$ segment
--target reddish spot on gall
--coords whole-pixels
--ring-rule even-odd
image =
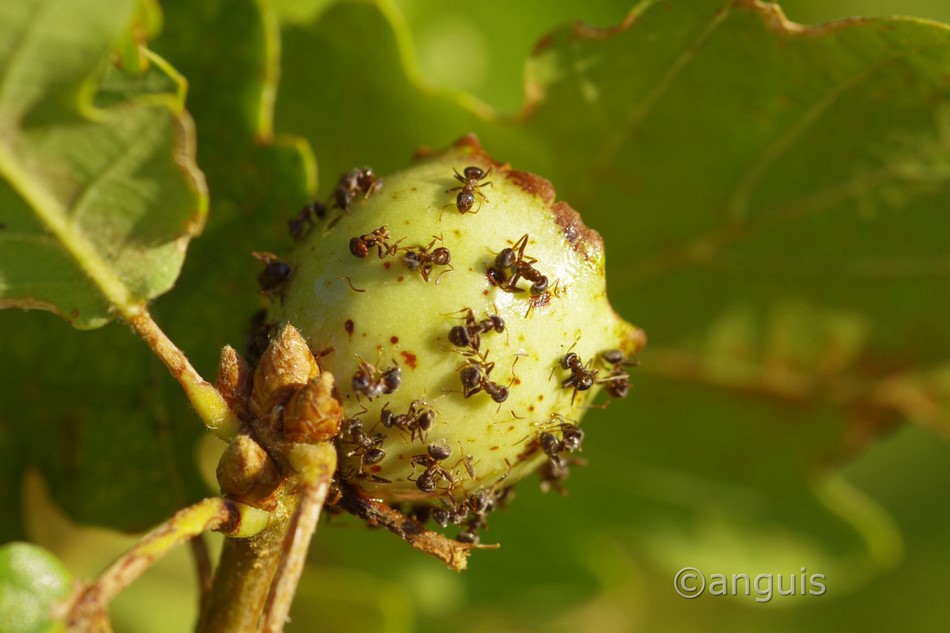
[[[371,469],[374,473],[377,473],[381,471],[382,469],[382,467],[378,465],[373,465]]]
[[[539,402],[544,400],[544,398],[543,394],[539,394],[538,399]]]
[[[391,268],[391,262],[387,261],[385,262],[383,262],[383,267],[388,270],[389,269]]]
[[[496,445],[493,446],[489,448],[490,451],[496,451],[500,449],[500,446]]]
[[[529,405],[528,410],[530,412],[534,412],[535,410],[535,409],[534,405]]]
[[[396,344],[399,342],[399,338],[396,336],[391,336],[390,339],[391,344],[395,345]]]
[[[417,358],[415,354],[410,353],[406,351],[401,351],[400,354],[403,358],[407,366],[414,370],[417,366]]]
[[[344,328],[350,338],[352,336],[354,329],[354,321],[351,319],[347,319],[344,324]]]
[[[403,282],[404,280],[404,276],[401,275],[397,277],[397,282]]]

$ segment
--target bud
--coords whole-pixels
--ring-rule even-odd
[[[313,378],[319,374],[319,368],[304,339],[295,327],[286,324],[272,340],[262,356],[254,374],[251,404],[254,415],[268,426],[277,425],[280,410],[297,390],[302,388]]]
[[[229,498],[253,507],[270,510],[276,506],[276,495],[281,485],[281,478],[277,469],[263,448],[248,435],[242,434],[235,437],[228,445],[221,457],[216,472],[219,485],[223,494]]]
[[[328,373],[323,373],[308,382],[304,387],[295,392],[288,402],[283,414],[283,429],[285,438],[291,442],[314,443],[321,442],[335,437],[339,431],[342,417],[342,408],[337,398],[333,377]]]

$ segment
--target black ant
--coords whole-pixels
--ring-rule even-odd
[[[605,389],[609,395],[615,398],[622,398],[626,396],[629,390],[629,374],[621,368],[625,366],[635,366],[639,363],[633,362],[627,362],[625,357],[622,351],[618,349],[604,351],[601,355],[601,359],[611,368],[611,372],[608,377],[597,381],[597,383],[605,385]]]
[[[376,465],[385,458],[385,451],[380,447],[385,439],[382,433],[368,435],[363,429],[362,424],[358,417],[353,417],[343,421],[341,434],[345,443],[356,444],[356,448],[347,453],[345,457],[351,457],[358,454],[360,459],[358,470],[359,476],[366,476],[363,471],[365,465]],[[382,483],[390,483],[390,481],[374,475],[368,475],[372,480]]]
[[[566,423],[561,423],[559,427],[561,431],[561,438],[559,438],[553,433],[549,431],[544,431],[540,433],[538,441],[541,448],[551,461],[555,462],[557,466],[564,466],[564,458],[560,456],[563,453],[571,453],[580,449],[584,434],[582,430],[574,424]]]
[[[391,245],[388,241],[390,237],[386,224],[369,233],[351,239],[349,245],[350,253],[359,258],[364,258],[368,256],[371,249],[375,247],[379,258],[381,259],[389,255],[395,255],[399,241]]]
[[[567,465],[557,465],[550,460],[542,465],[538,471],[541,480],[540,487],[542,492],[547,493],[552,487],[562,494],[567,494],[561,483],[569,476],[569,469]]]
[[[476,321],[472,309],[466,308],[465,325],[451,327],[448,337],[450,342],[459,347],[470,347],[477,352],[480,345],[480,336],[493,331],[500,333],[504,331],[505,325],[503,318],[497,315],[491,315],[480,321]]]
[[[423,466],[425,470],[415,479],[416,487],[423,492],[431,492],[435,491],[439,479],[443,479],[448,482],[450,491],[454,488],[455,480],[451,473],[440,463],[451,456],[452,449],[443,442],[428,444],[426,453],[410,456],[410,464]]]
[[[455,205],[460,214],[464,214],[468,212],[477,213],[479,209],[471,210],[477,199],[481,202],[488,202],[487,198],[479,189],[485,186],[491,186],[491,182],[480,182],[491,174],[493,168],[491,167],[486,171],[476,166],[469,166],[464,168],[463,173],[459,174],[457,170],[453,170],[455,179],[463,184],[461,186],[448,189],[448,192],[458,191]]]
[[[288,228],[292,239],[297,240],[301,239],[305,234],[308,228],[312,227],[315,223],[315,219],[322,219],[326,217],[327,209],[325,205],[319,201],[315,201],[302,208],[300,212],[288,222]]]
[[[436,414],[435,410],[420,400],[414,400],[410,405],[408,412],[404,414],[393,414],[388,408],[388,404],[383,407],[380,414],[380,423],[386,428],[396,428],[409,432],[412,440],[416,439],[417,435],[421,440],[431,427]]]
[[[468,398],[483,390],[497,403],[502,403],[508,398],[509,392],[508,388],[491,381],[488,378],[495,365],[494,361],[489,364],[484,356],[477,360],[469,357],[466,365],[460,369],[460,375],[464,397]]]
[[[449,523],[456,525],[464,525],[465,529],[456,537],[458,541],[470,543],[479,543],[478,531],[486,527],[488,514],[497,509],[504,506],[514,493],[512,488],[499,489],[499,484],[507,478],[512,468],[509,462],[507,471],[489,488],[483,488],[474,492],[458,503],[453,502],[451,506],[444,508],[433,508],[432,513],[433,520],[442,527],[447,527]]]
[[[502,283],[497,284],[512,292],[518,292],[522,291],[517,286],[518,281],[523,278],[533,283],[530,289],[531,294],[536,295],[541,294],[547,290],[549,283],[549,279],[532,266],[537,259],[523,255],[530,236],[526,233],[513,246],[502,249],[495,258],[493,267],[489,269],[489,278],[493,281],[503,276],[507,279]],[[508,269],[512,272],[511,277],[506,277]]]
[[[267,252],[253,252],[252,255],[257,259],[265,264],[264,269],[257,275],[257,279],[261,292],[266,295],[271,296],[278,293],[291,275],[293,271],[292,267],[278,258],[277,256]]]
[[[579,356],[573,352],[568,352],[560,361],[560,365],[562,369],[569,369],[572,375],[563,380],[561,384],[562,387],[573,387],[572,405],[577,392],[589,390],[593,386],[595,377],[598,371],[597,369],[592,370],[587,366],[583,364]]]
[[[411,438],[414,440],[417,434],[420,439],[430,430],[437,412],[425,403],[419,400],[415,400],[410,404],[409,411],[410,421],[408,427],[411,433]]]
[[[346,212],[356,195],[362,193],[364,198],[383,187],[383,180],[377,177],[371,168],[367,167],[360,169],[355,169],[343,174],[340,178],[332,194],[333,200],[337,207]]]
[[[270,334],[275,324],[267,322],[267,310],[260,310],[252,315],[250,324],[246,333],[245,346],[245,356],[249,363],[255,366],[263,354],[270,342]]]
[[[401,370],[397,365],[383,371],[358,357],[359,366],[352,379],[352,390],[358,394],[363,394],[371,401],[383,394],[392,394],[401,384]]]
[[[403,254],[403,263],[411,270],[418,270],[427,284],[431,273],[435,265],[448,266],[450,271],[455,269],[450,265],[451,255],[449,249],[443,246],[430,250],[435,243],[442,240],[441,236],[435,238],[426,246],[417,246],[413,248],[407,248],[404,256]],[[438,277],[435,282],[438,283]]]
[[[561,432],[560,439],[552,431],[542,431],[537,438],[538,445],[547,456],[548,460],[540,470],[542,481],[541,487],[544,492],[553,487],[563,494],[565,489],[559,483],[568,477],[569,465],[584,465],[584,460],[564,455],[580,450],[584,435],[583,431],[574,424],[562,421],[557,427]]]

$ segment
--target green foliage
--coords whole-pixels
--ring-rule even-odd
[[[56,602],[65,598],[69,593],[71,579],[69,574],[53,554],[39,547],[26,543],[11,543],[0,547],[0,629],[6,633],[48,633],[63,630],[62,624],[54,621],[50,610]]]
[[[81,329],[102,326],[113,312],[155,297],[173,285],[184,257],[187,241],[203,226],[203,179],[190,160],[190,120],[182,114],[182,91],[177,89],[180,78],[168,76],[158,59],[154,70],[133,78],[115,70],[102,76],[104,58],[127,25],[135,4],[130,0],[111,7],[95,2],[16,3],[5,10],[0,26],[0,39],[8,44],[0,54],[3,81],[0,96],[3,132],[0,148],[0,205],[8,219],[0,236],[3,275],[0,281],[0,306],[47,309],[56,312]],[[71,29],[77,20],[89,28]],[[101,79],[103,95],[97,98]]]
[[[111,205],[133,237],[160,234],[134,261],[103,246],[119,217],[83,215],[78,231],[136,298],[155,298],[175,280],[184,251],[154,246],[184,233],[195,218],[196,180],[168,170],[181,114],[179,72],[189,83],[186,107],[195,122],[198,162],[207,177],[211,209],[203,237],[192,244],[175,290],[152,305],[157,320],[207,377],[223,343],[240,345],[248,318],[258,307],[251,250],[286,251],[285,221],[315,193],[314,151],[327,195],[338,173],[367,163],[383,174],[402,166],[418,146],[442,147],[471,130],[495,157],[544,175],[607,241],[610,301],[651,336],[627,402],[590,414],[584,453],[591,466],[574,471],[565,498],[542,497],[526,482],[508,512],[495,515],[484,540],[502,542],[502,551],[477,554],[464,577],[451,577],[386,535],[355,529],[321,529],[317,572],[343,578],[297,606],[299,622],[353,622],[320,606],[357,610],[350,594],[368,585],[376,589],[365,609],[395,627],[543,630],[582,630],[594,620],[657,630],[747,624],[752,602],[705,598],[686,604],[669,589],[673,571],[686,564],[726,573],[795,573],[802,567],[829,575],[829,596],[781,602],[790,609],[757,610],[755,626],[785,631],[829,625],[835,615],[872,626],[888,620],[868,605],[890,605],[945,621],[947,607],[923,602],[946,565],[946,512],[934,507],[946,494],[948,451],[928,430],[948,429],[950,306],[942,298],[948,264],[950,31],[935,23],[909,19],[865,20],[813,27],[788,24],[771,3],[659,0],[638,4],[615,31],[567,25],[546,36],[527,61],[524,106],[516,87],[530,44],[574,12],[602,27],[622,20],[630,7],[614,3],[586,9],[527,2],[511,13],[491,0],[447,9],[445,3],[279,2],[281,21],[262,2],[168,0],[154,54],[128,55],[133,6],[122,11],[75,3],[28,18],[26,2],[0,10],[1,68],[30,69],[43,80],[17,83],[0,70],[0,300],[22,305],[31,296],[67,315],[80,306],[78,325],[99,325],[108,315],[107,304],[37,214],[36,194],[66,207],[106,164],[111,177],[131,179],[130,138],[149,166]],[[115,325],[81,335],[42,315],[0,312],[0,537],[23,536],[18,485],[25,468],[38,465],[58,503],[77,521],[140,530],[205,492],[192,462],[199,429],[177,387],[139,341]],[[84,24],[64,40],[57,29],[30,29],[57,42],[20,48],[8,32],[29,24]],[[150,62],[134,72],[102,65],[109,50]],[[13,243],[21,236],[39,236],[23,254]],[[90,151],[84,135],[115,143]],[[79,179],[51,182],[61,168]]]

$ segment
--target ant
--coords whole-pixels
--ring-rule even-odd
[[[477,352],[480,345],[480,336],[493,331],[500,333],[504,331],[505,325],[503,318],[497,315],[491,315],[480,321],[476,321],[471,308],[466,308],[465,324],[452,327],[448,336],[450,342],[459,347],[470,347]]]
[[[404,414],[393,414],[388,408],[388,404],[383,407],[380,414],[380,422],[386,429],[394,427],[402,430],[409,431],[412,440],[416,440],[417,434],[420,439],[431,427],[436,414],[435,410],[420,400],[414,400],[410,405],[408,412]]]
[[[435,491],[439,479],[443,479],[449,483],[449,492],[454,488],[455,480],[453,476],[441,463],[452,455],[452,449],[443,442],[428,444],[426,453],[415,455],[409,458],[412,465],[420,465],[425,469],[421,475],[415,479],[417,489],[423,492],[431,492]]]
[[[265,252],[253,252],[252,255],[257,259],[265,264],[264,269],[257,275],[257,279],[261,292],[268,296],[272,296],[278,293],[291,275],[293,271],[292,267],[271,253]]]
[[[315,219],[322,219],[326,217],[327,209],[325,205],[319,201],[315,201],[305,206],[304,206],[298,214],[288,221],[288,229],[292,239],[296,241],[301,239],[309,228],[315,225]]]
[[[487,355],[477,360],[469,357],[466,365],[461,368],[460,375],[464,397],[468,398],[483,390],[497,403],[502,403],[508,398],[509,392],[508,388],[491,381],[487,378],[495,366],[495,362],[487,363]]]
[[[399,242],[390,245],[388,241],[390,237],[386,224],[369,233],[350,239],[349,248],[352,255],[360,258],[364,258],[368,256],[371,249],[375,247],[380,260],[386,256],[395,254]]]
[[[568,478],[569,472],[569,468],[566,464],[562,465],[557,465],[550,460],[542,465],[538,472],[541,479],[540,488],[543,493],[547,493],[552,487],[558,491],[562,495],[567,494],[561,482]]]
[[[489,278],[494,281],[504,276],[506,280],[499,284],[510,292],[521,292],[516,283],[523,278],[533,283],[530,289],[531,295],[540,295],[548,289],[549,279],[532,266],[538,260],[523,254],[530,237],[526,233],[511,247],[504,248],[499,252],[494,261],[494,267],[489,269]],[[511,277],[507,278],[507,270],[513,271]]]
[[[583,364],[579,356],[573,352],[568,352],[560,361],[560,365],[562,369],[569,369],[572,375],[563,380],[561,384],[562,387],[573,387],[572,405],[577,392],[589,390],[593,386],[595,377],[598,371],[597,369],[592,370],[587,366]]]
[[[605,364],[611,367],[611,372],[608,377],[597,381],[598,384],[604,384],[606,390],[609,395],[615,398],[622,398],[626,396],[629,390],[629,374],[621,368],[625,366],[635,366],[639,364],[635,361],[626,363],[626,359],[622,351],[618,349],[603,351],[601,357]]]
[[[356,448],[347,453],[345,457],[351,457],[358,454],[360,458],[358,470],[359,476],[366,476],[363,471],[364,466],[377,464],[385,458],[385,451],[380,447],[385,439],[382,433],[368,435],[363,429],[361,421],[356,416],[343,421],[341,436],[350,438],[342,440],[347,443],[356,444]],[[390,483],[390,481],[374,475],[368,475],[372,480],[382,483]]]
[[[513,488],[499,489],[499,484],[507,478],[511,471],[511,466],[508,462],[508,469],[491,487],[478,490],[465,498],[459,504],[453,501],[451,506],[447,508],[433,508],[432,513],[433,520],[442,527],[447,527],[449,523],[456,525],[464,525],[465,529],[457,535],[457,540],[468,543],[479,543],[478,531],[486,527],[488,514],[506,504],[513,493]]]
[[[584,436],[583,432],[580,428],[573,424],[567,423],[561,423],[559,427],[561,431],[561,438],[559,438],[553,433],[549,431],[544,431],[540,433],[538,441],[541,448],[551,461],[560,467],[565,465],[565,461],[561,454],[574,452],[580,449]]]
[[[358,394],[363,394],[371,401],[383,394],[392,394],[401,384],[401,370],[397,365],[382,371],[378,368],[357,357],[359,361],[359,366],[352,379],[352,390]]]
[[[383,187],[383,180],[377,177],[372,169],[368,167],[358,169],[342,174],[333,193],[333,200],[338,208],[347,211],[356,195],[362,193],[364,198]]]
[[[422,439],[424,434],[428,432],[432,425],[437,412],[421,400],[415,400],[410,404],[409,411],[410,421],[408,427],[411,433],[411,439],[415,440],[417,432],[419,438]]]
[[[491,174],[493,168],[491,167],[486,171],[476,166],[469,166],[464,168],[463,173],[459,174],[457,170],[453,170],[455,179],[463,184],[461,186],[448,189],[448,192],[458,191],[455,205],[460,214],[464,214],[468,212],[477,213],[480,208],[481,202],[488,202],[487,198],[479,189],[487,185],[491,186],[491,182],[480,182]],[[477,198],[480,202],[479,209],[471,210]],[[451,203],[442,210],[452,205]]]
[[[267,310],[261,310],[254,313],[251,318],[251,321],[246,333],[245,344],[245,356],[249,363],[255,366],[263,354],[270,342],[270,334],[275,324],[267,322]]]
[[[537,442],[542,451],[547,455],[548,459],[540,471],[542,492],[546,492],[553,486],[564,495],[564,489],[559,483],[568,477],[569,465],[584,465],[584,460],[565,456],[566,453],[572,453],[580,449],[584,435],[583,431],[574,424],[562,421],[558,426],[561,432],[561,438],[549,431],[544,431],[539,434]]]
[[[417,246],[413,248],[407,248],[403,258],[403,262],[409,270],[418,270],[427,284],[431,273],[435,265],[448,266],[450,271],[455,269],[450,265],[451,255],[449,249],[443,246],[430,250],[437,241],[442,241],[442,236],[434,238],[427,246]],[[435,282],[438,283],[438,277]]]

